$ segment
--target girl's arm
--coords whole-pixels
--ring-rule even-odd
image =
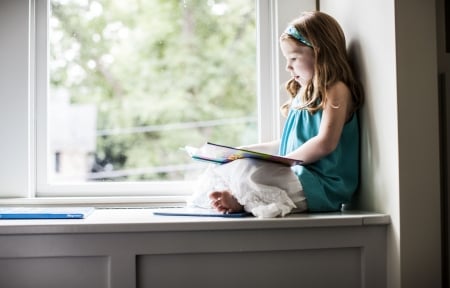
[[[278,155],[279,149],[280,140],[275,140],[273,141],[256,144],[249,145],[238,147],[242,149],[255,151],[268,154],[277,155]]]
[[[323,111],[321,122],[318,135],[310,139],[297,149],[286,155],[286,157],[303,160],[305,164],[312,163],[331,153],[337,147],[344,125],[351,115],[350,112],[352,109],[352,99],[351,94],[347,86],[343,82],[339,82],[331,86],[327,91],[327,101]]]

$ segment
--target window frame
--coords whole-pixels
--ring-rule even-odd
[[[73,197],[82,198],[86,197],[88,202],[96,198],[100,202],[107,201],[106,196],[114,202],[141,201],[169,202],[181,199],[189,194],[187,187],[191,182],[180,181],[172,182],[148,182],[92,183],[80,185],[49,185],[45,183],[46,176],[47,146],[46,121],[47,105],[45,101],[48,86],[48,73],[47,69],[48,49],[47,44],[48,34],[47,30],[49,10],[49,0],[6,0],[2,5],[12,9],[10,13],[17,13],[16,17],[0,17],[0,25],[11,28],[0,30],[0,39],[6,39],[0,46],[5,53],[0,54],[0,63],[17,60],[22,60],[17,68],[18,78],[8,85],[8,81],[13,78],[0,79],[0,84],[5,84],[6,88],[0,90],[1,95],[14,95],[13,101],[5,96],[0,97],[0,112],[5,112],[10,105],[15,113],[0,115],[0,135],[8,135],[8,141],[0,141],[0,151],[8,151],[8,155],[14,155],[7,160],[16,159],[13,164],[4,162],[0,164],[0,169],[10,172],[0,174],[0,182],[4,187],[0,189],[0,198],[9,197],[27,199],[26,201],[44,201],[51,198],[65,199],[70,203],[75,202]],[[283,73],[284,65],[280,65],[279,57],[278,36],[287,23],[297,15],[292,11],[311,10],[316,9],[316,1],[309,0],[299,3],[293,0],[278,1],[274,0],[255,0],[257,15],[257,98],[259,141],[267,141],[278,138],[281,130],[282,120],[277,108],[280,104],[281,85],[288,77],[287,73]],[[18,39],[15,35],[24,29],[27,33]],[[0,66],[0,75],[7,75],[7,69]],[[19,45],[25,45],[26,49],[14,49]],[[0,12],[0,16],[6,16],[7,10]],[[0,203],[14,200],[0,199]],[[13,127],[7,123],[16,123]]]

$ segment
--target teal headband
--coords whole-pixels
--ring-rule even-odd
[[[285,33],[291,36],[300,42],[312,48],[313,48],[313,45],[304,37],[303,36],[294,26],[289,26],[285,31]]]

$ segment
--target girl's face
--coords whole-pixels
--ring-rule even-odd
[[[296,81],[302,85],[306,85],[307,82],[312,79],[314,71],[314,53],[313,49],[307,46],[299,44],[295,40],[291,39],[285,39],[280,41],[280,47],[284,56],[286,60],[286,69]]]

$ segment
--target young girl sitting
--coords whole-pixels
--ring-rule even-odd
[[[280,38],[280,48],[286,60],[286,69],[292,77],[285,85],[291,99],[281,107],[281,112],[287,117],[281,139],[270,142],[246,146],[241,148],[302,160],[304,164],[290,167],[272,163],[247,159],[239,159],[224,165],[210,167],[199,180],[199,184],[188,204],[192,206],[212,207],[221,212],[228,213],[247,211],[259,217],[270,217],[283,216],[291,212],[314,212],[339,211],[343,203],[348,203],[358,186],[359,176],[359,129],[357,111],[361,106],[363,101],[362,91],[351,69],[346,50],[345,36],[337,21],[325,13],[316,11],[304,13],[290,24]]]

